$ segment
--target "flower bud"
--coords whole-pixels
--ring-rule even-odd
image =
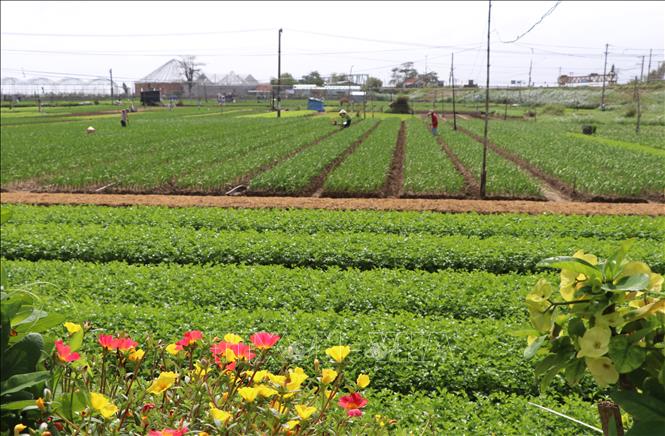
[[[315,357],[314,362],[314,370],[317,374],[319,372],[320,364],[320,363],[317,357],[316,359]]]
[[[46,422],[42,422],[39,427],[39,431],[43,432],[48,430],[48,425]]]
[[[43,392],[43,397],[45,401],[50,401],[52,397],[52,391],[47,388],[45,388]]]

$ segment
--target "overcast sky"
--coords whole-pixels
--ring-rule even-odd
[[[130,82],[140,79],[174,57],[191,54],[205,64],[202,68],[209,78],[219,78],[232,70],[244,75],[251,74],[261,82],[277,76],[278,28],[282,28],[282,70],[298,77],[317,69],[323,76],[333,73],[367,73],[388,82],[392,67],[411,60],[419,72],[434,71],[448,84],[451,55],[455,51],[455,77],[460,81],[485,82],[488,2],[316,2],[19,2],[2,0],[1,5],[1,77],[78,77],[107,76],[111,67],[116,80]],[[665,2],[609,1],[603,2],[563,1],[528,33],[516,42],[508,43],[529,30],[557,1],[508,2],[495,0],[492,5],[490,77],[492,84],[505,84],[512,80],[528,81],[529,63],[533,62],[532,77],[535,84],[554,83],[559,74],[602,74],[605,44],[609,44],[608,68],[615,63],[620,83],[640,74],[642,57],[646,56],[644,69],[646,74],[649,50],[653,48],[652,69],[664,60],[665,38]]]

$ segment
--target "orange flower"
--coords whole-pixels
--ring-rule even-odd
[[[61,361],[66,362],[70,362],[78,360],[80,357],[79,353],[71,352],[71,348],[69,345],[65,345],[62,340],[56,340],[55,343],[56,348],[58,357]]]

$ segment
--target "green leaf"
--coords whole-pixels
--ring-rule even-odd
[[[625,436],[652,436],[659,433],[654,433],[654,429],[663,428],[663,421],[648,421],[636,420],[633,425],[629,431],[625,433]]]
[[[543,335],[538,337],[535,341],[524,350],[524,358],[528,360],[532,358],[541,347],[545,340],[547,336],[548,335]]]
[[[569,386],[575,386],[580,380],[584,374],[586,366],[584,359],[575,359],[568,364],[565,368],[564,376]]]
[[[82,344],[84,335],[84,331],[80,330],[70,336],[69,343],[72,352],[79,350]]]
[[[38,372],[14,375],[5,381],[0,385],[0,395],[4,396],[10,394],[23,390],[46,381],[49,377],[49,371],[40,371]]]
[[[11,217],[13,213],[13,211],[9,208],[5,206],[0,208],[0,225],[5,224]]]
[[[614,292],[633,291],[643,291],[648,287],[649,283],[649,274],[638,274],[632,276],[626,277],[622,277],[616,284],[608,283],[602,285],[601,289],[608,291]]]
[[[603,267],[603,273],[606,278],[612,279],[618,274],[621,264],[627,253],[631,249],[635,242],[635,239],[630,239],[625,241],[620,245],[619,249],[610,256],[605,263]]]
[[[612,360],[616,368],[619,373],[627,373],[639,368],[646,358],[646,353],[644,349],[635,344],[632,344],[627,336],[615,336],[611,338],[608,355]]]
[[[79,391],[69,393],[64,393],[58,396],[52,403],[53,410],[61,414],[66,418],[73,421],[75,419],[74,414],[84,409],[88,403],[85,393]]]
[[[590,278],[601,278],[601,273],[597,267],[582,259],[570,256],[559,256],[545,259],[540,262],[535,266],[540,267],[547,267],[565,269],[584,274]]]
[[[9,348],[6,354],[2,356],[2,375],[1,379],[5,380],[14,375],[34,372],[36,368],[37,363],[40,359],[43,348],[43,340],[40,334],[34,333],[30,333],[20,341]]]
[[[610,394],[614,401],[618,404],[625,410],[632,415],[635,421],[649,421],[658,422],[660,427],[665,424],[665,402],[659,400],[651,396],[629,391],[614,389]]]
[[[569,336],[573,339],[583,336],[586,330],[582,318],[574,317],[569,320],[568,325],[568,332]]]
[[[27,407],[35,406],[35,399],[27,400],[14,401],[6,403],[0,405],[0,410],[5,411],[12,411],[21,410]]]
[[[30,321],[24,320],[21,324],[16,326],[15,328],[18,333],[22,333],[28,331],[36,333],[43,332],[58,325],[62,324],[66,317],[65,315],[54,313],[47,314],[47,313],[40,310],[39,317]]]

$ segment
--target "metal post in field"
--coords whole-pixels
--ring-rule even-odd
[[[608,48],[609,44],[606,44],[605,57],[603,76],[602,88],[601,99],[601,111],[605,111],[605,93],[606,73],[607,60]]]
[[[486,167],[487,153],[488,131],[489,100],[490,72],[490,35],[491,13],[491,0],[490,0],[488,10],[488,22],[487,45],[487,72],[486,87],[485,110],[484,136],[483,141],[483,154],[481,175],[480,182],[480,195],[483,200],[485,198],[486,190]]]
[[[281,38],[282,30],[280,27],[278,34],[278,67],[277,90],[277,117],[280,118],[281,116],[281,98],[280,94],[281,80]]]

